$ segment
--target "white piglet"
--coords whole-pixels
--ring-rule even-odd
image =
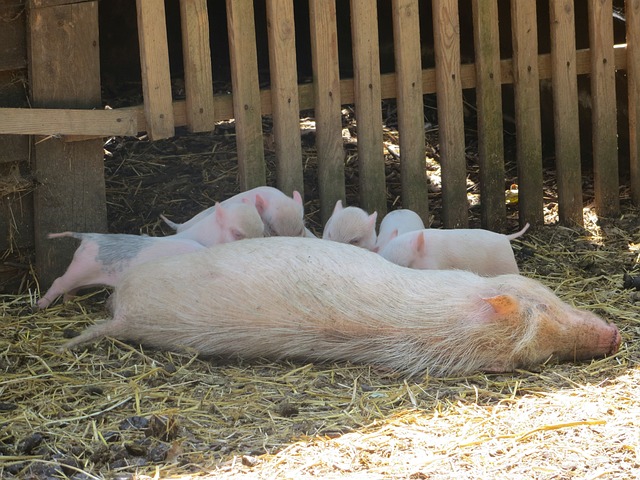
[[[377,238],[375,251],[380,252],[389,241],[398,236],[411,231],[421,230],[425,229],[425,225],[419,215],[410,209],[398,209],[392,211],[385,215],[381,222]]]
[[[240,193],[222,202],[221,205],[226,206],[248,201],[254,204],[264,224],[265,230],[265,236],[305,236],[306,232],[304,224],[304,211],[302,197],[297,191],[293,191],[293,199],[276,188],[267,186],[261,186]],[[215,212],[216,205],[199,213],[186,222],[181,224],[172,222],[162,215],[160,217],[179,234],[193,227]]]
[[[322,239],[355,245],[370,250],[374,250],[377,236],[375,228],[377,216],[377,211],[370,215],[362,209],[357,207],[343,207],[341,200],[337,200],[333,213],[327,222],[324,229]]]
[[[485,276],[495,276],[505,274],[515,274],[519,272],[510,241],[522,235],[528,228],[528,223],[522,230],[510,235],[501,234],[481,229],[427,229],[405,233],[392,240],[379,252],[381,256],[398,265],[415,269],[443,270],[456,269],[469,271]]]

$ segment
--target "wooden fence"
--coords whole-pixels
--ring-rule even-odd
[[[458,0],[432,0],[435,68],[421,70],[419,0],[392,0],[395,73],[380,75],[376,0],[350,0],[354,78],[342,80],[339,75],[335,1],[308,0],[313,83],[297,85],[294,0],[266,0],[270,70],[270,89],[259,90],[253,0],[226,0],[226,9],[231,65],[232,95],[214,95],[209,34],[207,0],[180,0],[186,101],[172,100],[164,0],[136,0],[144,105],[113,110],[95,110],[95,80],[92,93],[85,92],[86,101],[58,102],[50,108],[0,108],[0,134],[55,135],[69,141],[147,131],[151,140],[174,136],[176,126],[186,126],[193,132],[211,131],[218,120],[235,119],[241,189],[248,189],[266,183],[261,116],[271,114],[276,148],[278,185],[284,192],[303,189],[300,134],[299,111],[315,109],[321,216],[326,221],[336,200],[345,196],[341,107],[353,103],[356,111],[361,207],[384,214],[386,201],[381,100],[397,99],[400,141],[402,205],[427,217],[423,94],[437,93],[444,227],[464,227],[468,224],[467,176],[462,89],[476,89],[480,170],[482,226],[500,231],[505,219],[503,120],[501,85],[514,84],[520,222],[543,223],[543,185],[540,113],[540,82],[549,79],[552,85],[559,213],[562,223],[581,223],[583,204],[579,134],[577,75],[590,74],[595,198],[598,215],[611,216],[619,211],[618,155],[616,123],[616,70],[627,71],[629,98],[630,189],[634,203],[640,203],[639,136],[640,80],[640,0],[625,1],[627,44],[613,47],[612,0],[588,0],[589,49],[575,50],[574,0],[549,0],[551,53],[538,55],[536,1],[510,0],[513,59],[500,59],[498,0],[472,0],[474,63],[461,63]],[[90,16],[95,25],[94,1],[27,0],[31,40],[54,29],[54,15],[41,15],[45,9],[68,8],[70,4],[91,4]],[[30,68],[33,95],[47,98],[47,69]],[[45,56],[46,36],[30,48]],[[68,60],[61,56],[57,60],[63,69]],[[49,159],[49,168],[56,168],[55,160]],[[52,105],[36,101],[32,105]]]

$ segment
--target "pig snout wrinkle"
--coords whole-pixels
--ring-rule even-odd
[[[621,337],[619,332],[617,328],[613,327],[613,334],[610,349],[607,355],[612,355],[618,352],[621,342]]]

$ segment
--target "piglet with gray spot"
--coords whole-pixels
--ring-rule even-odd
[[[479,371],[498,372],[530,367],[551,360],[584,360],[616,353],[621,340],[618,329],[592,313],[568,306],[539,282],[519,275],[484,277],[465,271],[422,271],[399,267],[370,251],[345,244],[314,239],[274,237],[236,242],[178,257],[162,259],[131,271],[116,288],[112,302],[113,319],[91,328],[65,345],[71,348],[107,335],[164,349],[194,349],[203,354],[250,358],[297,358],[306,361],[346,361],[379,365],[406,374],[461,375]]]
[[[326,223],[323,232],[323,239],[358,246],[372,251],[375,247],[376,239],[376,228],[377,211],[370,215],[362,209],[357,207],[343,207],[341,200],[338,200],[335,205],[333,213]]]
[[[393,239],[379,252],[382,257],[397,265],[417,269],[441,270],[454,269],[467,270],[481,275],[490,276],[505,274],[517,274],[519,271],[510,242],[525,233],[529,226],[527,223],[522,230],[510,235],[505,235],[481,229],[427,229],[405,233]]]
[[[159,258],[197,251],[211,245],[262,236],[264,227],[254,205],[244,203],[216,208],[215,214],[203,220],[194,230],[193,238],[181,238],[179,234],[167,237],[155,237],[121,234],[78,233],[70,232],[49,234],[49,238],[72,237],[82,240],[75,253],[71,263],[64,274],[56,279],[46,293],[37,303],[38,308],[45,308],[60,295],[65,294],[65,301],[80,288],[99,285],[115,286],[127,271],[136,266]]]
[[[379,231],[376,242],[376,247],[374,251],[380,252],[388,242],[398,236],[411,231],[421,230],[425,229],[425,225],[419,215],[410,209],[398,209],[392,211],[385,215],[380,224]]]
[[[247,201],[254,204],[264,224],[265,229],[264,236],[305,236],[307,232],[304,225],[304,211],[302,197],[297,191],[293,191],[293,199],[276,188],[267,186],[261,186],[240,193],[222,202],[221,205],[226,206]],[[183,224],[173,223],[161,214],[161,218],[172,228],[180,234],[197,226],[203,220],[215,212],[216,206],[214,206],[202,211]]]

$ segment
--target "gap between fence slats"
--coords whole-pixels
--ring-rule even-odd
[[[189,132],[201,132],[213,130],[215,126],[215,119],[213,95],[213,85],[209,31],[207,0],[180,0],[180,11],[182,38],[187,124]]]
[[[518,171],[518,202],[520,226],[523,227],[527,222],[533,225],[540,225],[544,224],[543,199],[543,183],[540,96],[540,83],[538,63],[538,48],[536,10],[535,2],[511,1],[511,8],[515,116],[516,130],[516,155]]]
[[[574,7],[573,0],[550,0],[551,52],[553,100],[558,201],[559,222],[570,225],[575,224],[581,225],[583,221],[583,211],[579,127],[576,59],[575,42]]]
[[[271,80],[273,129],[276,157],[276,178],[278,188],[290,196],[295,189],[303,195],[304,184],[303,179],[301,138],[300,133],[300,118],[297,79],[297,72],[293,0],[267,0],[266,4],[269,53],[270,76]]]
[[[313,83],[308,105],[302,108],[315,108],[316,136],[316,148],[318,160],[318,180],[321,220],[324,225],[331,215],[334,206],[337,200],[345,201],[344,149],[342,137],[341,93],[339,72],[336,17],[336,3],[323,0],[310,0],[311,47],[312,53]],[[301,93],[301,102],[305,98]]]
[[[266,184],[266,167],[264,157],[264,146],[263,141],[261,97],[258,80],[257,56],[254,23],[253,0],[226,0],[227,16],[233,97],[233,114],[227,118],[235,118],[240,189],[245,190]]]
[[[164,0],[136,0],[136,4],[141,66],[145,116],[149,138],[153,140],[171,137],[175,134],[167,39]]]
[[[429,225],[428,187],[425,171],[425,152],[424,119],[420,46],[419,4],[417,0],[393,0],[393,27],[396,70],[398,122],[400,154],[401,191],[403,208],[411,209],[420,215],[425,225]]]
[[[433,11],[436,70],[435,68],[442,177],[442,217],[445,228],[465,228],[468,224],[468,205],[466,189],[467,170],[466,166],[460,58],[460,47],[458,5],[458,0],[434,0],[432,5]]]
[[[499,35],[497,19],[498,15],[497,0],[472,0],[473,13],[476,77],[476,96],[480,176],[481,226],[492,231],[502,231],[506,222],[505,191],[505,179],[502,102]]]

